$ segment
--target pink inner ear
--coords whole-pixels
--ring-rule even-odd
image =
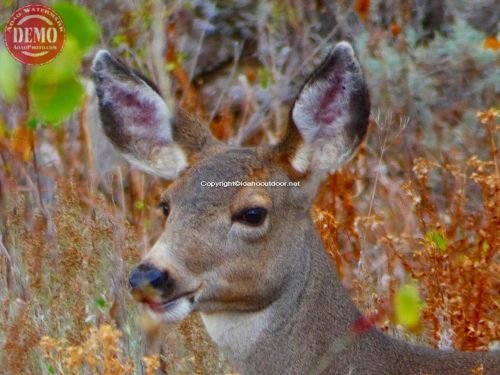
[[[324,92],[320,94],[320,99],[314,114],[314,121],[323,129],[319,131],[322,133],[326,130],[328,126],[334,123],[335,119],[339,119],[342,115],[342,106],[345,101],[342,95],[345,94],[345,85],[343,82],[343,77],[335,74],[324,83],[322,83],[329,86]]]
[[[155,126],[157,121],[157,107],[152,99],[146,98],[141,98],[138,93],[132,92],[118,86],[112,86],[108,88],[109,99],[113,106],[118,109],[115,113],[121,116],[125,124],[132,124],[140,126]]]

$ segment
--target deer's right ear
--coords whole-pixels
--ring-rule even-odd
[[[307,175],[311,174],[324,176],[326,172],[332,172],[349,160],[364,137],[366,133],[369,120],[370,106],[368,90],[358,61],[350,44],[346,42],[339,42],[317,70],[309,77],[299,94],[292,108],[290,115],[290,121],[285,138],[274,148],[280,156],[284,157],[285,163],[296,173]]]
[[[93,77],[95,82],[101,120],[104,132],[113,144],[131,164],[149,173],[168,179],[173,179],[188,166],[189,159],[194,154],[199,152],[211,142],[215,142],[208,129],[197,121],[188,117],[184,112],[173,113],[156,89],[147,80],[118,60],[107,51],[101,50],[95,56],[92,67]]]

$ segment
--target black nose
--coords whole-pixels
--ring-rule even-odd
[[[132,290],[139,290],[144,288],[148,286],[151,286],[156,289],[162,290],[166,288],[169,283],[169,279],[167,271],[162,271],[150,265],[146,264],[142,264],[132,270],[129,277],[129,285]]]

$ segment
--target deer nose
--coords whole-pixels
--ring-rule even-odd
[[[170,287],[171,281],[166,271],[162,271],[150,265],[146,264],[141,264],[133,269],[129,276],[129,285],[132,291],[132,292],[143,291],[147,289],[153,288],[158,291],[162,291],[163,292]]]

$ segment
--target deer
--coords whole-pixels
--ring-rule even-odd
[[[360,64],[350,43],[342,41],[337,43],[325,59],[306,80],[291,106],[288,124],[282,139],[277,144],[246,147],[228,145],[216,139],[202,121],[180,108],[170,108],[155,85],[142,74],[134,70],[106,50],[100,50],[95,56],[92,69],[103,132],[116,149],[136,168],[172,182],[162,195],[159,205],[167,220],[164,230],[150,250],[130,273],[128,282],[131,295],[162,323],[178,322],[195,312],[199,313],[208,334],[236,370],[243,374],[472,374],[474,370],[487,374],[500,374],[500,352],[489,351],[469,353],[414,345],[386,335],[365,319],[338,278],[335,266],[325,251],[310,214],[310,208],[321,181],[352,158],[367,133],[370,115],[369,91]],[[242,181],[241,186],[210,187],[208,182]],[[297,186],[266,187],[264,181],[298,182]]]

